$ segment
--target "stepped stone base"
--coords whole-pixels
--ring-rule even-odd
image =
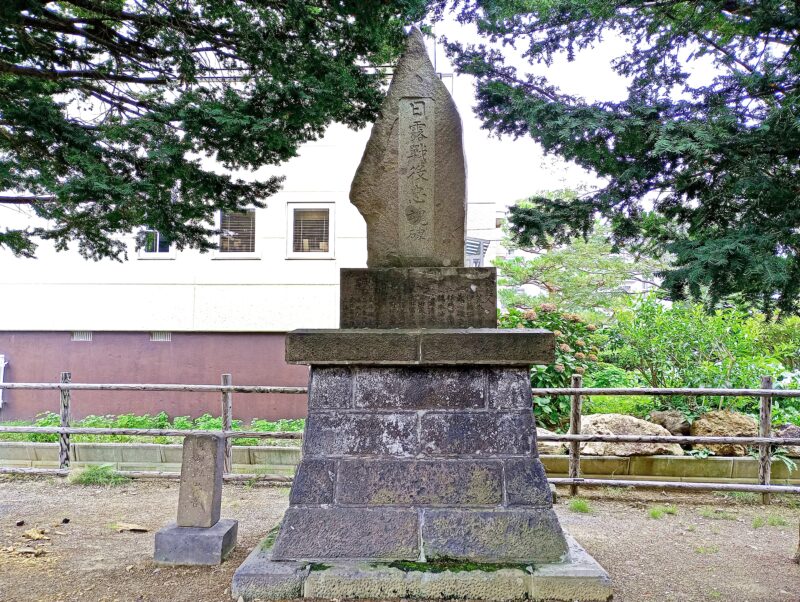
[[[537,450],[528,365],[384,365],[368,363],[341,366],[312,363],[303,456],[291,490],[290,503],[273,546],[253,553],[232,580],[234,597],[275,599],[299,596],[329,598],[430,598],[604,600],[610,595],[606,575],[575,543],[571,550],[552,507],[552,496]],[[443,563],[478,563],[479,569],[458,572],[434,570]],[[424,357],[427,330],[416,333]],[[464,357],[456,339],[449,356]],[[364,331],[386,337],[399,331]],[[528,332],[517,336],[534,340],[540,333]],[[356,340],[364,333],[348,332]]]
[[[603,602],[611,599],[613,592],[608,574],[576,541],[567,535],[569,550],[564,562],[553,563],[508,565],[501,568],[481,567],[470,570],[417,570],[425,565],[337,560],[318,563],[273,560],[271,550],[265,545],[253,551],[235,573],[231,591],[233,599],[256,600],[269,600],[299,598],[334,599],[389,599],[408,598],[433,599],[516,600]]]

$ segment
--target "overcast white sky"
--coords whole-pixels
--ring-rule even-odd
[[[476,103],[474,93],[474,78],[467,76],[455,76],[453,83],[453,95],[462,117],[468,169],[469,199],[474,200],[493,199],[500,208],[536,192],[583,185],[592,186],[598,182],[594,177],[573,164],[569,164],[554,156],[545,156],[540,146],[529,138],[515,139],[508,137],[499,138],[482,129],[480,121],[472,110]],[[544,73],[565,92],[593,100],[621,100],[627,96],[626,81],[611,69],[611,60],[625,52],[625,43],[610,36],[602,45],[591,51],[577,53],[575,62],[568,62],[565,58],[557,59],[551,67],[535,67],[537,73]],[[465,26],[449,19],[436,25],[435,33],[456,40],[476,43],[482,41],[472,26]],[[437,70],[445,73],[453,71],[443,50],[439,48],[436,53]],[[524,65],[507,56],[519,67]],[[429,51],[433,52],[433,44],[429,43]],[[510,55],[510,49],[505,49],[505,54]]]

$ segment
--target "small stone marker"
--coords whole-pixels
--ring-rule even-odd
[[[211,435],[191,435],[184,438],[177,523],[180,527],[211,527],[219,521],[220,516],[224,463],[224,439]]]
[[[229,519],[220,520],[225,441],[222,437],[210,435],[189,435],[184,438],[177,522],[171,523],[156,533],[154,559],[157,563],[176,565],[219,565],[236,545],[238,528],[238,521]]]
[[[430,60],[420,31],[414,28],[410,34],[405,51],[397,65],[381,114],[375,124],[351,188],[350,199],[367,221],[368,267],[424,267],[428,266],[459,267],[464,265],[464,248],[466,213],[466,166],[463,149],[461,120],[455,104],[446,87],[438,77]]]

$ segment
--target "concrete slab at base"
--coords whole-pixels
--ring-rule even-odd
[[[220,565],[236,545],[238,528],[238,521],[230,519],[222,519],[211,527],[180,527],[174,522],[157,532],[155,536],[155,544],[154,559],[157,564],[180,565]]]
[[[469,599],[493,601],[516,600],[603,602],[611,599],[613,592],[608,574],[573,538],[565,534],[570,549],[564,562],[505,568],[489,571],[478,570],[433,572],[429,571],[402,570],[381,562],[335,560],[318,563],[295,561],[272,561],[268,544],[257,548],[235,572],[231,591],[233,599],[242,599],[246,602],[261,599],[277,600],[297,597],[331,599]]]

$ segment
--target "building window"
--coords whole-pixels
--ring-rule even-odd
[[[288,248],[288,257],[293,258],[332,258],[334,249],[333,224],[333,203],[321,204],[289,203],[288,208],[289,215]]]
[[[141,247],[139,250],[139,259],[173,259],[175,256],[175,251],[170,239],[156,230],[146,230],[141,233]]]
[[[240,212],[221,212],[220,225],[221,230],[219,252],[226,254],[253,254],[255,250],[255,210],[250,209]]]
[[[92,331],[72,331],[71,341],[82,342],[92,342]]]

